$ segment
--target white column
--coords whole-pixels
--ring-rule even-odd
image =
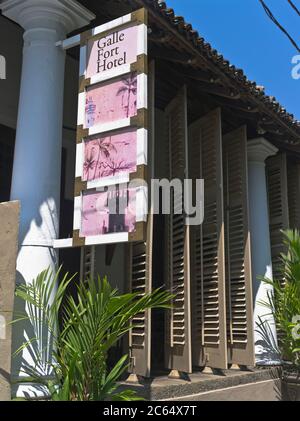
[[[272,293],[272,287],[261,282],[257,278],[261,276],[265,276],[272,279],[272,267],[270,238],[268,205],[266,180],[265,161],[268,157],[276,154],[278,149],[262,137],[248,142],[248,164],[249,198],[250,228],[251,240],[252,266],[252,275],[254,308],[255,352],[257,365],[270,365],[278,363],[278,357],[270,349],[259,333],[256,330],[259,317],[268,321],[268,325],[276,343],[277,341],[276,329],[273,317],[265,315],[270,311],[259,304],[262,301],[267,301],[268,293]]]
[[[11,200],[21,200],[20,247],[17,262],[17,283],[29,283],[39,273],[47,268],[57,269],[57,253],[52,249],[53,240],[59,237],[59,222],[60,190],[64,79],[65,53],[61,48],[56,46],[56,42],[66,38],[66,34],[89,23],[95,16],[75,0],[5,0],[1,4],[2,14],[19,23],[24,29],[24,48],[15,151],[11,194]],[[16,347],[23,339],[22,332],[18,332],[17,327],[14,335]],[[23,357],[30,362],[30,356],[24,352]],[[15,363],[15,374],[19,369]]]

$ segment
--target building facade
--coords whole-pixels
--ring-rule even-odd
[[[0,4],[0,53],[6,60],[6,79],[0,80],[0,201],[21,200],[21,214],[17,271],[17,283],[30,282],[40,272],[49,266],[54,269],[62,262],[66,271],[78,272],[82,278],[92,275],[106,276],[122,292],[131,290],[142,294],[164,286],[176,292],[171,311],[147,312],[135,320],[126,349],[130,353],[131,373],[145,378],[167,369],[174,377],[201,368],[226,369],[231,365],[248,366],[277,364],[278,357],[272,354],[256,330],[256,322],[266,314],[259,302],[267,297],[268,287],[258,280],[259,276],[280,277],[279,258],[283,250],[281,230],[300,226],[299,156],[300,124],[273,99],[265,95],[263,88],[248,80],[241,70],[232,66],[203,40],[196,31],[163,2],[155,0],[81,0],[3,0]],[[86,30],[134,12],[142,7],[148,10],[148,81],[149,179],[204,179],[204,220],[201,225],[187,226],[183,215],[154,215],[150,209],[147,222],[145,242],[79,247],[57,251],[52,245],[55,239],[72,237],[79,67],[79,47],[70,41],[67,49],[62,42]],[[14,349],[23,341],[24,331],[14,328]],[[20,361],[13,361],[14,377],[19,375]],[[275,325],[270,319],[270,326],[276,339]],[[24,386],[19,389],[19,395],[29,388]],[[23,358],[30,362],[30,355],[24,353]]]

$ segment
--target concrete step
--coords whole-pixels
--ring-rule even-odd
[[[240,385],[202,393],[185,396],[176,398],[166,399],[166,401],[281,401],[280,393],[278,393],[278,386],[275,380],[267,380],[265,381],[258,382],[247,384],[242,384]]]
[[[188,379],[183,380],[177,379],[171,379],[166,376],[159,376],[152,379],[143,380],[138,383],[122,383],[123,387],[132,389],[149,401],[169,400],[182,401],[211,401],[215,400],[228,401],[253,401],[257,400],[268,401],[280,400],[280,383],[278,379],[279,375],[277,368],[269,368],[267,369],[254,369],[250,371],[232,370],[225,370],[216,374],[206,374],[199,372],[191,374]]]

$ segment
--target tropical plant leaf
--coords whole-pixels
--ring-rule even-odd
[[[300,369],[300,364],[298,352],[300,345],[300,339],[292,333],[296,325],[293,322],[294,317],[300,315],[300,236],[298,230],[289,230],[283,231],[284,243],[287,248],[287,252],[281,255],[281,273],[284,280],[284,284],[278,280],[273,280],[266,278],[262,278],[262,282],[272,287],[273,292],[268,293],[267,299],[258,303],[269,311],[265,318],[271,313],[274,318],[278,332],[278,347],[283,361],[289,361]],[[265,322],[261,319],[257,330],[264,339],[274,346],[274,338],[271,338],[271,331]]]
[[[137,395],[137,392],[130,390],[125,390],[123,391],[115,394],[111,397],[111,401],[144,401],[145,399]]]
[[[60,271],[54,275],[49,271],[45,271],[34,280],[31,285],[24,285],[17,289],[17,296],[26,302],[26,314],[21,315],[20,320],[28,319],[32,325],[36,336],[22,345],[18,352],[29,348],[35,363],[34,367],[24,366],[24,372],[36,383],[47,385],[53,400],[138,400],[136,393],[125,390],[118,393],[118,380],[128,367],[127,356],[124,356],[109,370],[107,364],[108,353],[132,327],[132,319],[138,314],[152,308],[169,308],[172,295],[167,292],[159,290],[141,297],[136,294],[129,294],[119,295],[118,291],[112,288],[106,278],[90,279],[76,284],[76,293],[74,297],[67,293],[67,287],[74,278],[65,275],[57,287]],[[59,311],[62,316],[62,328],[60,325],[58,317]],[[53,345],[49,346],[52,341]]]

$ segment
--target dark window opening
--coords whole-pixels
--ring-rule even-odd
[[[13,163],[14,155],[15,137],[16,133],[15,129],[10,128],[6,126],[0,124],[0,202],[7,202],[10,198],[10,194],[12,177]]]
[[[152,323],[151,354],[151,375],[160,375],[165,374],[165,318],[166,310],[162,309],[154,309],[152,312]],[[159,241],[154,241],[153,248],[153,290],[163,287],[165,283],[165,262],[164,258],[165,254],[165,218],[163,214],[154,216],[154,239],[159,239]]]

